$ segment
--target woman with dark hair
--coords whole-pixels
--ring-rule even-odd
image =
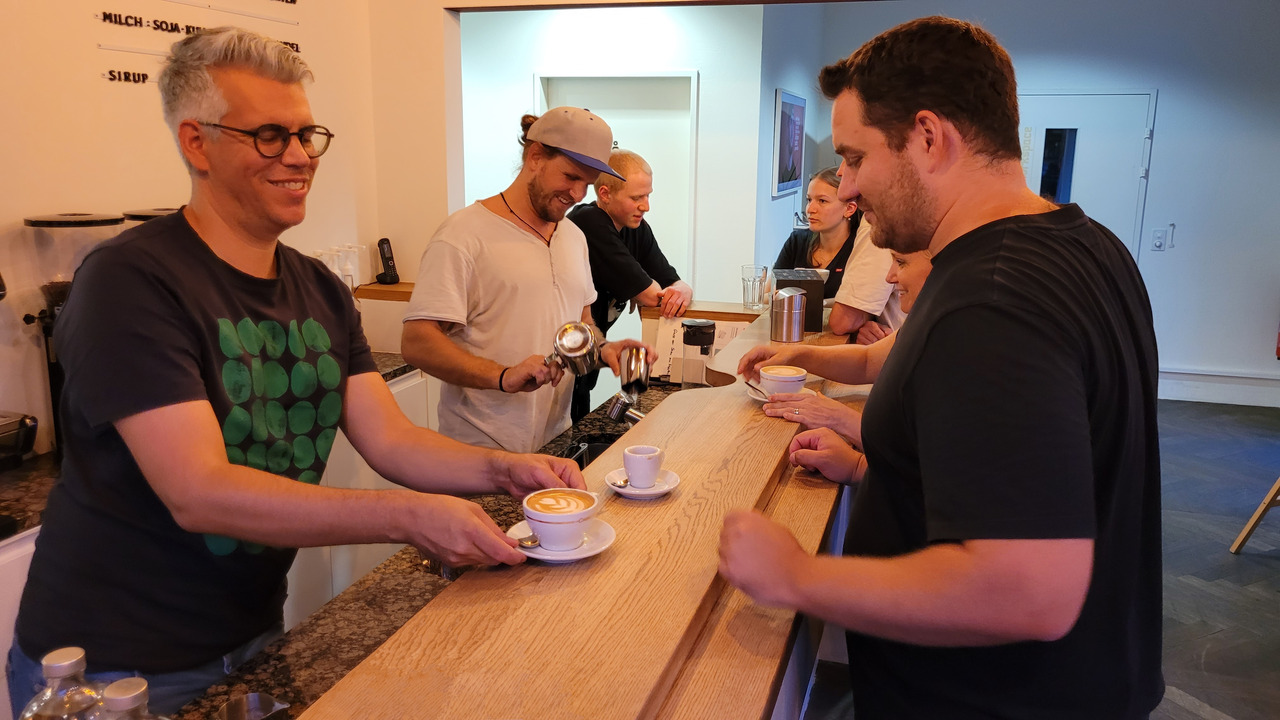
[[[810,228],[794,230],[785,242],[774,264],[774,269],[816,268],[828,271],[825,281],[824,299],[833,298],[840,286],[846,264],[853,249],[862,214],[855,203],[838,201],[837,191],[840,181],[834,166],[812,175],[806,195],[806,213]]]

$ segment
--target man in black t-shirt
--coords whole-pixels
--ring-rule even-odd
[[[602,172],[595,184],[597,201],[573,208],[567,215],[583,232],[587,240],[592,275],[598,298],[591,306],[592,316],[597,326],[606,333],[630,303],[647,307],[661,307],[666,318],[683,316],[692,300],[693,289],[682,280],[663,254],[644,215],[649,211],[649,198],[653,187],[651,167],[640,155],[626,150],[613,150],[609,160],[609,166],[626,180]],[[598,378],[598,370],[575,379],[571,415],[574,423],[591,411],[590,394]]]
[[[579,470],[567,460],[473,448],[414,425],[401,412],[374,364],[350,291],[318,261],[278,242],[281,232],[302,222],[311,181],[332,135],[314,121],[303,84],[312,75],[297,53],[269,38],[234,28],[215,28],[176,42],[159,80],[165,115],[191,176],[191,200],[180,211],[124,232],[86,256],[55,327],[55,339],[67,378],[62,399],[64,454],[59,482],[52,488],[20,606],[7,675],[16,717],[40,680],[40,657],[57,647],[84,647],[90,681],[105,682],[139,673],[148,680],[151,709],[169,715],[279,634],[289,568],[298,547],[398,541],[452,565],[518,564],[526,558],[476,503],[442,494],[523,493],[550,486],[585,487]],[[318,485],[339,429],[375,470],[408,489],[375,491],[347,490]]]
[[[932,270],[880,371],[864,409],[862,436],[868,467],[851,515],[843,557],[808,557],[784,528],[748,510],[729,513],[722,534],[720,573],[757,601],[818,616],[846,628],[857,720],[916,719],[1134,720],[1147,717],[1162,699],[1160,470],[1156,416],[1157,354],[1149,300],[1135,262],[1117,238],[1074,205],[1054,206],[1027,188],[1021,168],[1017,92],[1011,59],[989,33],[969,23],[931,16],[890,29],[820,74],[822,91],[832,100],[832,140],[842,161],[840,199],[856,201],[875,225],[875,242],[899,253],[931,251]]]

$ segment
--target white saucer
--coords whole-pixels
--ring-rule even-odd
[[[768,397],[758,392],[751,386],[747,384],[747,395],[758,402],[768,402]],[[815,390],[806,387],[801,390],[801,394],[814,395],[818,394]]]
[[[527,548],[521,547],[517,548],[529,557],[551,564],[561,564],[571,562],[599,554],[610,546],[616,538],[616,531],[607,523],[597,518],[593,518],[585,522],[585,539],[584,544],[573,550],[565,551],[550,551],[541,547]],[[511,527],[506,534],[510,537],[517,539],[528,536],[531,532],[528,523],[522,520]]]
[[[642,489],[629,486],[621,487],[615,484],[626,477],[625,468],[618,468],[606,475],[605,480],[609,487],[619,494],[629,498],[650,499],[662,496],[674,489],[680,482],[679,475],[669,469],[662,469],[653,487]]]

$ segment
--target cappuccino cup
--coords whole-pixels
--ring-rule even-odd
[[[643,445],[636,445],[625,448],[623,462],[629,485],[637,489],[648,489],[654,486],[660,473],[665,456],[664,450],[655,446]]]
[[[595,515],[600,506],[599,499],[594,493],[572,488],[550,488],[537,491],[526,496],[522,503],[525,519],[532,532],[538,536],[540,545],[544,550],[560,552],[578,549],[585,541],[585,523]]]
[[[760,383],[761,389],[765,394],[770,396],[776,393],[796,393],[801,392],[807,379],[807,373],[803,368],[785,365],[770,365],[760,369]]]

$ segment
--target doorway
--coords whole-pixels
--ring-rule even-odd
[[[1019,93],[1020,125],[1024,174],[1030,189],[1056,202],[1077,203],[1087,215],[1110,229],[1125,245],[1136,260],[1139,255],[1156,100],[1156,90],[1111,93]]]
[[[693,256],[694,201],[698,74],[692,71],[638,76],[534,76],[535,105],[540,113],[552,107],[573,106],[585,108],[605,119],[612,130],[616,147],[641,154],[653,169],[654,185],[650,210],[646,217],[665,256],[688,283],[694,275]],[[611,339],[641,337],[641,324],[638,313],[623,314],[609,331]],[[602,372],[590,398],[593,409],[621,389],[618,379],[608,372]],[[586,202],[594,201],[594,191],[589,191]]]

